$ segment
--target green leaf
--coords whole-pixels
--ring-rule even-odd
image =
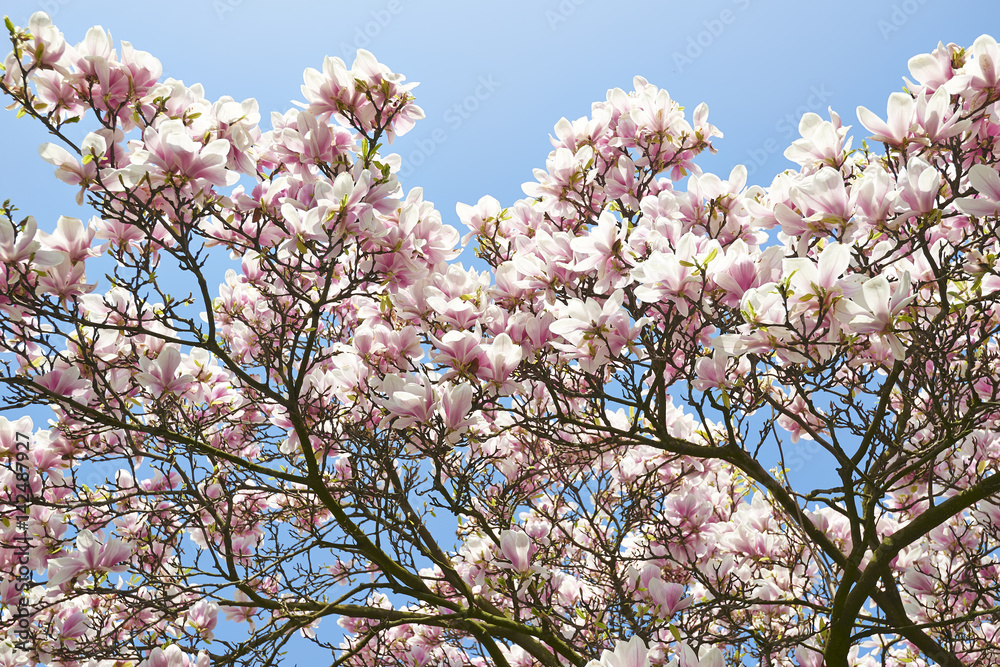
[[[5,16],[4,18],[5,24],[8,30],[11,34],[15,33],[16,29],[13,23],[9,17]]]

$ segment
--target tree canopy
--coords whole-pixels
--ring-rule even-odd
[[[424,116],[407,81],[362,49],[351,67],[337,57],[304,72],[303,107],[273,114],[265,132],[255,100],[206,99],[201,87],[163,78],[159,60],[94,28],[74,46],[39,12],[24,29],[7,22],[12,46],[0,84],[13,109],[43,125],[55,137],[39,153],[95,212],[89,221],[63,216],[46,231],[7,200],[0,218],[0,353],[4,409],[51,404],[50,428],[0,417],[0,603],[0,665],[187,667],[287,664],[286,645],[296,632],[328,650],[331,664],[475,667],[801,665],[994,665],[999,663],[1000,429],[1000,236],[1000,46],[985,34],[966,49],[950,43],[910,59],[908,87],[889,96],[886,117],[859,107],[860,146],[837,113],[805,115],[785,156],[800,167],[749,188],[743,166],[723,178],[700,170],[696,160],[720,135],[703,104],[689,112],[643,77],[594,104],[590,116],[556,123],[550,153],[519,201],[457,204],[465,237],[399,175],[400,159],[386,148]],[[827,485],[814,489],[797,475],[806,464],[828,466]],[[215,637],[223,617],[243,634]],[[477,253],[471,268],[458,259],[466,246]],[[218,287],[211,279],[219,265],[231,266]]]

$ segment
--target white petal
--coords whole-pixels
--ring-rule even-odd
[[[995,169],[985,165],[978,164],[971,167],[969,171],[969,182],[978,192],[996,202],[1000,201],[1000,176]]]

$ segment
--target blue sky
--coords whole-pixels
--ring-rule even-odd
[[[300,94],[303,68],[321,66],[324,55],[339,55],[351,63],[356,46],[364,46],[393,69],[422,84],[414,91],[428,118],[389,148],[404,157],[404,188],[420,185],[449,222],[458,225],[454,205],[491,194],[507,205],[522,196],[520,187],[545,160],[553,125],[560,117],[579,118],[612,87],[630,89],[633,75],[642,75],[690,110],[704,100],[711,109],[710,120],[727,135],[716,143],[720,153],[702,161],[704,169],[726,175],[736,163],[748,164],[751,182],[769,183],[773,174],[791,165],[780,153],[796,136],[797,118],[808,109],[824,114],[830,105],[859,131],[854,109],[861,104],[884,114],[886,97],[900,88],[909,56],[932,50],[939,40],[968,46],[982,32],[1000,33],[1000,3],[924,0],[813,2],[802,0],[721,0],[694,2],[618,0],[512,0],[502,3],[400,0],[355,1],[175,0],[169,3],[67,0],[17,0],[4,8],[16,23],[24,26],[33,11],[45,8],[72,43],[96,23],[162,60],[165,75],[205,85],[207,96],[257,97],[268,130],[268,111],[285,111]],[[35,214],[44,230],[61,214],[90,217],[72,203],[73,189],[56,182],[35,149],[47,137],[32,121],[1,113],[0,130],[7,147],[0,168],[0,197],[15,197],[24,212]]]
[[[3,7],[15,24],[26,25],[32,12],[45,9],[72,44],[82,39],[88,27],[97,24],[162,60],[165,76],[204,84],[208,97],[257,98],[263,118],[262,129],[270,129],[269,111],[285,111],[300,95],[303,68],[321,68],[324,55],[339,55],[350,63],[358,46],[371,50],[379,60],[421,85],[414,91],[428,118],[385,150],[403,155],[404,189],[420,185],[448,223],[458,226],[455,202],[473,203],[488,193],[507,205],[522,196],[521,184],[532,179],[532,169],[544,166],[553,126],[563,115],[571,120],[589,114],[591,102],[603,100],[609,87],[629,89],[636,74],[663,88],[690,111],[701,101],[710,105],[710,121],[724,132],[716,155],[700,160],[704,169],[725,176],[735,164],[747,164],[751,183],[769,184],[774,174],[793,165],[780,154],[794,138],[801,113],[833,107],[852,128],[856,147],[865,135],[854,112],[861,104],[883,116],[887,95],[901,88],[909,57],[932,50],[939,41],[967,46],[985,31],[1000,37],[1000,4],[996,0],[970,1],[923,0],[814,2],[806,0],[719,0],[694,2],[622,0],[510,0],[503,2],[389,0],[361,1],[173,0],[168,3],[67,0],[16,0]],[[37,156],[37,145],[49,140],[38,124],[2,111],[0,125],[5,150],[0,165],[0,199],[12,198],[24,214],[35,214],[41,229],[51,229],[60,214],[88,219],[93,214],[73,203],[75,190],[52,177],[53,168]]]

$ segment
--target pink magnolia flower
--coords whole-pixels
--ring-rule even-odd
[[[214,602],[202,599],[189,609],[186,616],[186,623],[193,627],[198,636],[207,641],[211,642],[214,637],[213,631],[216,626],[218,619],[219,605]]]
[[[688,311],[687,301],[696,299],[698,292],[696,279],[693,266],[697,253],[697,241],[690,233],[681,238],[674,253],[656,250],[644,261],[635,267],[632,272],[632,278],[640,283],[634,289],[635,298],[647,303],[655,303],[669,299],[682,315],[687,315]],[[704,265],[704,257],[700,263]]]
[[[798,303],[806,304],[810,307],[819,307],[821,298],[825,306],[835,305],[834,317],[844,309],[837,297],[853,293],[856,284],[850,276],[844,278],[844,274],[850,266],[852,254],[852,246],[831,241],[820,253],[818,258],[789,258],[784,260],[784,271]]]
[[[59,265],[65,260],[65,254],[55,251],[41,250],[41,245],[35,238],[37,231],[37,225],[35,219],[29,215],[26,219],[23,231],[18,235],[11,220],[5,217],[0,217],[0,261],[6,264],[15,264],[31,259],[34,265],[39,268]]]
[[[14,421],[9,421],[7,418],[0,416],[0,457],[5,458],[14,458],[17,448],[17,434],[21,433],[28,434],[33,433],[33,424],[31,418],[27,416],[23,416]],[[34,451],[35,447],[33,443],[31,450]]]
[[[73,76],[67,76],[56,70],[37,70],[34,74],[34,79],[38,100],[46,104],[57,122],[64,122],[72,118],[79,118],[83,116],[86,108],[73,84]],[[78,198],[78,203],[82,203],[82,196]]]
[[[505,383],[514,369],[518,367],[523,355],[523,351],[520,345],[515,344],[507,333],[501,333],[492,339],[490,346],[485,350],[486,365],[480,372],[480,378],[500,383]]]
[[[387,375],[383,382],[382,389],[387,395],[384,406],[395,419],[392,423],[394,428],[401,429],[417,424],[428,422],[433,414],[435,401],[434,388],[426,377],[420,378],[420,382],[408,381],[397,375]]]
[[[138,667],[209,667],[209,659],[207,653],[203,651],[199,653],[196,661],[192,661],[177,644],[172,644],[164,649],[158,647],[153,649],[147,659],[139,663]]]
[[[635,636],[627,642],[617,640],[614,651],[604,650],[599,660],[591,660],[585,667],[649,667],[650,662],[648,649],[644,641],[639,636]]]
[[[474,326],[478,320],[481,313],[480,308],[470,300],[457,297],[450,299],[437,295],[426,298],[426,304],[431,308],[447,322],[461,329]]]
[[[240,604],[241,605],[224,605],[219,608],[225,613],[225,620],[239,623],[246,622],[252,633],[256,628],[254,618],[258,612],[258,608],[253,606]],[[243,592],[237,589],[234,594],[233,602],[249,602],[249,596]]]
[[[908,93],[896,92],[890,95],[887,105],[887,121],[884,121],[863,106],[857,107],[857,114],[861,124],[873,134],[871,138],[875,140],[897,146],[904,144],[909,137],[915,106],[914,99]]]
[[[588,298],[585,302],[577,299],[572,300],[566,307],[562,318],[554,322],[549,328],[552,333],[562,336],[570,345],[556,345],[574,353],[584,371],[593,372],[599,367],[619,355],[621,351],[632,339],[640,325],[631,328],[626,311],[621,310],[625,293],[619,289],[601,305],[596,299]]]
[[[550,233],[542,229],[532,238],[525,236],[516,236],[513,260],[514,265],[523,278],[518,282],[518,286],[524,289],[548,289],[555,283],[570,283],[573,279],[574,254],[571,248],[573,237],[565,232]]]
[[[907,589],[921,595],[934,595],[938,589],[938,585],[934,578],[914,567],[910,567],[903,573],[903,582]]]
[[[919,84],[931,90],[935,90],[949,81],[953,75],[952,61],[953,55],[950,49],[940,41],[937,47],[930,53],[920,54],[911,58],[908,62],[908,68],[910,73]],[[910,89],[916,89],[917,85],[911,85]]]
[[[181,357],[179,351],[174,346],[166,346],[153,361],[143,356],[138,360],[143,371],[135,375],[136,381],[146,388],[155,396],[167,393],[183,394],[194,380],[193,376],[187,373],[178,375],[177,371],[181,363]]]
[[[667,667],[724,667],[725,663],[725,658],[721,651],[717,648],[711,647],[706,645],[702,647],[698,655],[685,643],[681,643],[677,658],[669,663]]]
[[[715,174],[709,173],[691,176],[688,181],[688,193],[678,193],[682,214],[692,220],[696,220],[713,232],[719,223],[717,215],[734,212],[740,194],[746,185],[747,171],[745,165],[736,165],[731,171],[728,179],[723,180]],[[702,245],[701,252],[708,253]]]
[[[724,138],[723,133],[715,126],[708,122],[709,108],[706,103],[700,102],[696,107],[692,115],[692,121],[696,134],[710,143],[712,137]],[[709,144],[709,150],[714,153],[717,150]]]
[[[99,254],[90,247],[97,230],[91,225],[86,229],[80,219],[60,216],[57,222],[57,228],[55,233],[39,232],[39,241],[46,250],[63,251],[69,258],[70,262],[76,263]]]
[[[146,165],[164,173],[196,182],[198,189],[211,185],[220,186],[234,185],[239,180],[239,175],[226,169],[230,147],[229,141],[225,139],[217,139],[205,145],[196,142],[190,135],[182,120],[164,120],[156,127],[150,127],[143,133],[144,149],[133,151],[132,160],[135,165]]]
[[[168,78],[149,91],[148,98],[160,100],[164,105],[165,115],[170,118],[189,117],[196,113],[200,114],[204,117],[208,117],[211,111],[211,105],[204,95],[204,89],[202,85],[197,83],[187,87],[182,81]],[[206,126],[200,124],[199,129]]]
[[[792,443],[797,443],[802,438],[813,441],[812,433],[825,433],[822,411],[809,404],[801,393],[796,392],[790,402],[784,396],[785,406],[785,412],[778,417],[777,424],[788,432]]]
[[[781,266],[784,250],[779,246],[773,246],[760,253],[751,253],[750,249],[742,239],[737,239],[726,249],[724,257],[710,263],[708,267],[709,275],[715,283],[727,292],[721,299],[723,304],[732,307],[738,307],[743,296],[749,289],[759,287],[776,279]]]
[[[892,211],[892,203],[895,199],[895,182],[890,174],[879,163],[873,163],[868,166],[857,180],[852,184],[850,208],[855,212],[856,218],[869,225],[873,225],[884,222],[890,215]]]
[[[310,103],[309,112],[316,115],[338,114],[360,104],[364,97],[356,92],[354,78],[342,59],[328,56],[324,60],[322,73],[313,68],[307,68],[304,73],[304,84],[301,88],[302,93]]]
[[[46,267],[45,271],[39,271],[35,290],[39,294],[50,294],[64,301],[94,291],[96,284],[86,284],[86,268],[84,262],[73,262],[67,254],[60,252],[63,261],[54,266]]]
[[[973,90],[995,89],[1000,87],[1000,46],[993,37],[984,34],[976,39],[969,51],[972,56],[966,66],[966,70],[969,77],[969,87]]]
[[[38,149],[40,157],[56,167],[55,176],[69,185],[77,185],[81,188],[76,197],[77,204],[82,204],[84,192],[97,182],[98,167],[106,162],[108,151],[108,141],[112,140],[116,155],[122,151],[118,144],[125,138],[123,132],[119,130],[112,134],[106,130],[87,134],[83,141],[80,150],[83,157],[83,162],[59,145],[51,143],[42,144]]]
[[[132,248],[138,248],[147,235],[138,227],[119,220],[106,220],[99,218],[94,218],[94,226],[96,231],[95,237],[99,239],[106,239],[116,249],[128,250]]]
[[[821,224],[826,225],[833,221],[846,223],[853,215],[843,177],[839,170],[825,165],[815,174],[808,177],[791,189],[790,195],[799,207],[812,212],[804,221],[807,225],[814,226]]]
[[[462,223],[468,227],[470,231],[462,238],[461,243],[465,244],[472,238],[479,236],[490,237],[496,230],[497,221],[501,214],[502,208],[499,202],[494,197],[488,195],[481,197],[475,206],[462,203],[456,203],[456,211]]]
[[[540,200],[538,206],[539,210],[560,217],[568,217],[573,215],[575,207],[582,205],[582,199],[578,191],[580,187],[589,187],[593,180],[595,173],[592,169],[594,158],[594,148],[585,144],[574,152],[564,147],[560,147],[550,153],[546,161],[546,169],[535,169],[533,173],[538,183],[527,182],[522,185],[522,191],[530,197],[536,197]]]
[[[75,608],[62,618],[62,626],[58,634],[59,639],[66,643],[68,648],[72,648],[76,643],[72,641],[85,635],[89,628],[89,622],[86,616],[80,610]]]
[[[21,667],[29,663],[28,653],[15,649],[11,644],[4,643],[0,645],[0,667]]]
[[[598,143],[598,139],[606,137],[612,113],[608,107],[595,105],[592,119],[584,117],[571,121],[564,117],[559,120],[554,127],[555,137],[550,137],[551,144],[556,148],[563,146],[574,152],[582,145],[587,143],[594,144]]]
[[[477,328],[475,332],[451,330],[440,339],[435,341],[435,347],[440,351],[434,357],[434,361],[452,368],[454,372],[447,375],[477,375],[482,367],[487,364],[486,353],[481,344],[481,335]]]
[[[113,55],[111,60],[98,57],[86,57],[89,84],[83,96],[97,109],[113,113],[131,120],[131,115],[125,109],[129,101],[134,98],[134,90],[129,79],[128,69],[120,63],[115,61]],[[129,130],[133,125],[129,120],[125,120]]]
[[[132,93],[136,98],[146,95],[157,83],[162,73],[162,65],[159,60],[147,52],[134,49],[130,43],[122,40],[121,45],[122,49],[121,60],[122,69],[129,80]]]
[[[334,116],[345,125],[351,125],[364,132],[370,132],[381,122],[390,145],[396,135],[403,135],[412,128],[417,120],[424,118],[424,111],[413,103],[412,89],[416,87],[417,83],[403,84],[405,76],[391,71],[368,51],[360,48],[350,71],[342,59],[329,57],[324,60],[322,73],[312,68],[305,70],[302,92],[309,104],[308,111],[319,117]]]
[[[268,159],[294,167],[297,165],[308,165],[324,163],[333,164],[355,151],[355,144],[349,129],[332,126],[307,111],[290,110],[284,117],[272,117],[273,131],[263,136],[264,140],[270,140],[267,146]],[[230,163],[233,159],[233,151],[230,152]]]
[[[35,382],[56,395],[75,398],[90,389],[91,383],[85,378],[81,378],[79,368],[75,366],[65,367],[59,366],[36,378]]]
[[[817,649],[804,646],[798,646],[795,651],[795,657],[801,667],[823,667],[824,661],[822,653]]]
[[[101,62],[105,63],[109,60],[117,60],[117,54],[113,47],[113,40],[110,34],[100,26],[93,26],[87,32],[84,39],[76,45],[72,53],[76,58],[75,65],[83,72],[90,75],[95,73],[94,67]]]
[[[965,197],[957,200],[956,204],[960,210],[968,215],[983,216],[994,216],[1000,214],[1000,176],[994,168],[983,164],[976,164],[969,169],[968,178],[971,186],[981,197]]]
[[[230,147],[226,165],[228,169],[252,175],[256,173],[256,162],[247,151],[262,137],[258,125],[260,118],[257,101],[252,98],[245,100],[241,103],[228,96],[224,96],[213,104],[211,116],[218,122],[218,138],[228,140]]]
[[[817,162],[835,166],[843,159],[844,153],[850,150],[852,138],[844,139],[851,126],[841,127],[840,115],[830,111],[831,121],[824,121],[818,114],[810,112],[802,116],[798,128],[801,138],[794,141],[783,153],[786,158],[802,166],[807,167]]]
[[[500,544],[501,552],[510,564],[500,564],[501,567],[508,567],[519,573],[526,573],[531,569],[530,558],[532,551],[532,539],[525,533],[520,531],[504,530],[501,534]]]
[[[605,190],[608,197],[612,199],[619,200],[628,208],[634,210],[638,210],[638,201],[636,197],[637,188],[636,177],[636,166],[629,157],[623,155],[618,158],[617,163],[607,172]]]
[[[915,129],[924,134],[929,143],[943,143],[948,139],[964,132],[971,127],[971,120],[961,120],[961,114],[952,108],[951,97],[943,87],[938,89],[929,95],[925,92],[916,98],[915,115]]]
[[[941,183],[941,175],[937,169],[921,158],[915,156],[908,159],[905,175],[897,180],[898,189],[896,207],[904,217],[913,214],[923,215],[935,209],[937,197],[940,191]]]
[[[83,530],[78,534],[76,542],[76,551],[65,557],[49,560],[49,587],[58,587],[81,574],[97,574],[109,572],[123,572],[127,567],[126,561],[132,556],[132,548],[114,537],[102,545],[90,530]]]
[[[413,128],[416,121],[425,117],[422,109],[412,103],[413,97],[410,92],[419,84],[415,83],[403,84],[406,78],[401,74],[393,72],[385,65],[379,62],[372,53],[364,49],[358,49],[351,71],[356,81],[365,89],[377,91],[373,96],[377,101],[384,97],[384,118],[392,118],[392,124],[387,127],[387,137],[390,145],[395,135],[401,136]]]
[[[855,313],[850,322],[850,328],[859,333],[876,333],[885,335],[888,340],[894,359],[905,359],[906,348],[895,332],[895,321],[916,296],[910,294],[910,275],[905,272],[893,291],[885,276],[878,276],[865,282],[858,293],[852,299]]]
[[[591,229],[587,235],[574,238],[570,245],[579,258],[573,268],[575,272],[586,273],[596,270],[598,279],[595,288],[599,290],[610,287],[616,288],[621,287],[624,280],[621,272],[624,267],[622,255],[626,242],[626,226],[619,226],[614,214],[605,210],[598,219],[597,225]]]
[[[68,47],[63,35],[52,23],[49,15],[44,12],[38,11],[31,15],[28,26],[32,39],[29,43],[28,54],[37,58],[36,62],[44,67],[50,67],[57,68],[62,74],[66,72],[64,57],[68,52],[73,52]]]
[[[472,385],[464,383],[457,385],[449,385],[444,388],[441,393],[440,411],[446,427],[450,430],[458,430],[473,422],[466,418],[472,406],[475,392]]]
[[[682,584],[671,582],[664,582],[660,577],[653,577],[648,584],[648,590],[650,598],[655,604],[659,606],[662,613],[665,617],[672,617],[675,613],[688,607],[692,602],[691,598],[685,597],[686,587]]]
[[[722,389],[733,386],[733,381],[751,370],[749,362],[744,356],[738,359],[735,374],[727,371],[731,356],[720,347],[714,350],[711,357],[701,357],[696,361],[695,366],[696,379],[692,380],[692,387],[697,391],[705,391],[709,389]]]

